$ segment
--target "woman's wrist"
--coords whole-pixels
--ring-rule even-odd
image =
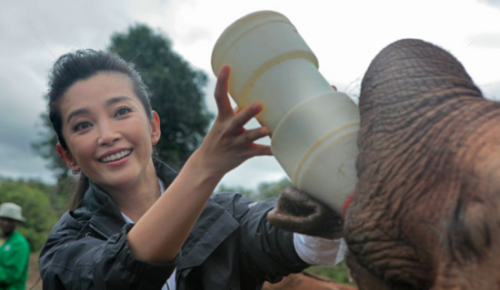
[[[219,169],[215,163],[209,161],[210,157],[208,159],[204,153],[197,149],[191,156],[187,161],[182,170],[184,170],[193,174],[204,183],[214,183],[217,185],[226,173]]]

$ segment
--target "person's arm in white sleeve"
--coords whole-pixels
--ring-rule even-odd
[[[311,265],[329,265],[333,266],[343,261],[345,254],[347,250],[347,246],[343,238],[337,239],[328,239],[310,236],[294,233],[293,240],[296,252],[303,261]]]

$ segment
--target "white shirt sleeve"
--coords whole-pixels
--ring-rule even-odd
[[[347,250],[347,246],[343,238],[334,240],[310,236],[294,233],[293,240],[296,252],[303,261],[311,265],[336,265],[342,261],[343,261],[345,254]]]

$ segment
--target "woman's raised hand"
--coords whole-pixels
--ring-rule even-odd
[[[212,127],[206,136],[198,151],[198,157],[207,168],[217,174],[223,175],[238,166],[246,160],[255,156],[272,155],[271,151],[269,146],[254,143],[256,140],[269,135],[269,128],[263,127],[247,130],[243,126],[250,120],[262,111],[263,107],[261,103],[255,102],[246,108],[234,111],[231,105],[228,96],[228,83],[230,72],[229,66],[224,66],[220,71],[215,91],[215,97],[218,109],[218,115]]]

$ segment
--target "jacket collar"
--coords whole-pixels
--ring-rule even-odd
[[[6,238],[5,239],[4,244],[2,246],[7,244],[7,242],[11,241],[9,240],[14,240],[18,238],[18,236],[22,236],[21,235],[17,230],[15,230]],[[1,239],[1,235],[0,237]]]
[[[116,233],[121,231],[121,229],[126,223],[117,205],[111,197],[101,188],[90,180],[88,190],[86,191],[81,207],[74,211],[74,215],[76,218],[90,221],[90,227],[97,231],[106,238],[107,238]],[[168,187],[178,174],[175,171],[157,158],[153,158],[154,163],[157,175],[165,185],[165,187]]]

